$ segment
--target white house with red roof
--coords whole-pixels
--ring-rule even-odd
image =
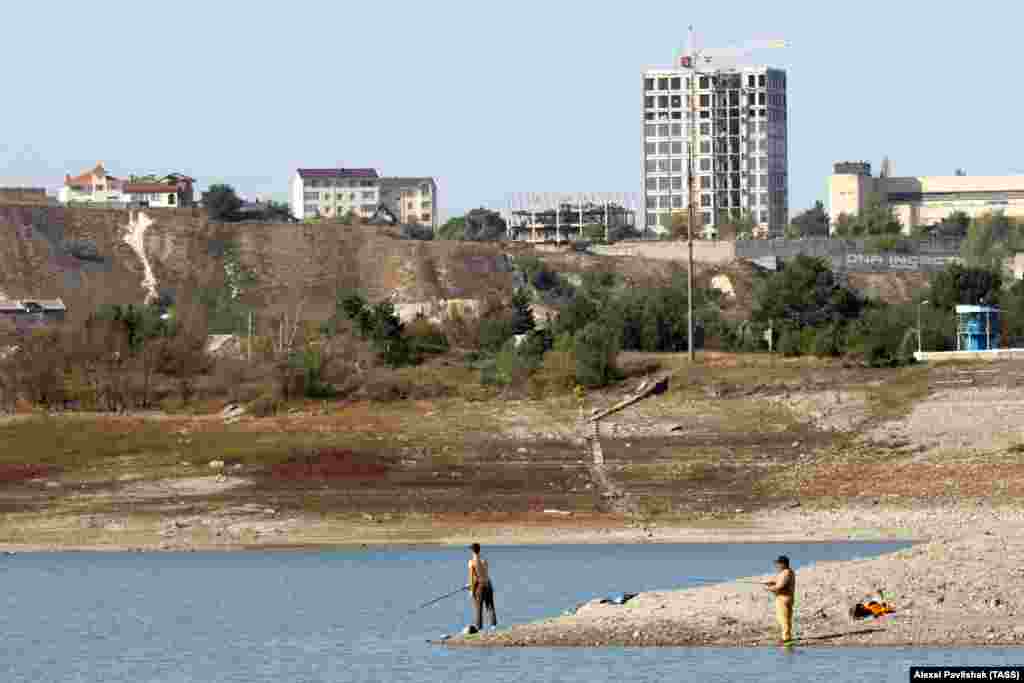
[[[151,175],[145,176],[132,176],[126,180],[109,175],[101,161],[94,168],[76,176],[66,175],[64,186],[58,191],[58,199],[62,204],[85,203],[127,203],[141,206],[159,208],[172,208],[180,206],[191,206],[194,202],[194,179],[181,173],[173,173],[162,176]]]
[[[292,214],[299,220],[319,217],[328,218],[342,217],[351,212],[356,216],[367,219],[375,213],[380,199],[380,180],[376,170],[368,168],[301,168],[296,171],[291,184],[290,203]]]
[[[102,162],[98,162],[95,167],[76,176],[66,175],[64,184],[58,192],[58,199],[62,204],[77,203],[118,203],[127,201],[123,193],[124,181],[108,174]]]

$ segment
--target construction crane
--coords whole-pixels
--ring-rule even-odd
[[[695,114],[697,99],[696,91],[697,75],[704,73],[712,73],[725,64],[717,64],[717,60],[737,60],[758,50],[783,48],[787,46],[786,41],[777,39],[750,41],[741,46],[724,48],[709,48],[697,49],[694,28],[689,26],[689,47],[685,54],[680,55],[675,66],[692,71],[688,79],[687,128],[687,167],[688,197],[687,206],[688,276],[687,280],[688,302],[688,356],[691,363],[695,361],[694,329],[693,318],[693,291],[694,273],[693,246],[693,229],[696,222],[696,193],[694,169],[694,152],[697,142],[696,135]]]

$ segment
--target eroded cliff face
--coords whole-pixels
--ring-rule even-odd
[[[302,302],[309,315],[326,315],[333,311],[336,292],[342,288],[360,288],[373,300],[389,297],[407,303],[433,300],[478,298],[490,290],[507,288],[512,282],[510,260],[500,245],[447,242],[419,242],[394,239],[375,228],[361,226],[269,224],[211,224],[201,210],[163,209],[138,211],[0,204],[0,293],[12,298],[63,298],[73,313],[93,310],[102,303],[141,303],[163,292],[177,297],[194,295],[198,288],[225,287],[225,253],[236,252],[238,263],[255,277],[244,298],[272,313]]]

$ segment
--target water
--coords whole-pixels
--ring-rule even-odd
[[[466,551],[457,549],[380,549],[327,552],[144,554],[28,554],[0,559],[5,598],[0,606],[0,682],[261,682],[396,681],[451,683],[462,681],[799,681],[905,681],[909,665],[1020,665],[1019,650],[855,649],[828,648],[670,649],[567,649],[507,650],[451,649],[428,645],[426,640],[459,630],[471,614],[464,593],[403,619],[410,608],[465,584]],[[772,559],[782,551],[791,556],[797,569],[808,562],[869,556],[901,545],[852,544],[574,546],[485,548],[494,575],[499,620],[506,625],[558,614],[584,600],[618,592],[687,586],[684,576],[736,577],[770,572]]]

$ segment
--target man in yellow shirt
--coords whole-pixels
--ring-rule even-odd
[[[783,555],[778,557],[774,564],[778,572],[772,580],[765,582],[766,590],[775,594],[776,617],[781,631],[781,644],[791,643],[793,639],[792,628],[795,591],[795,573],[790,567],[789,557]]]
[[[473,555],[468,564],[469,580],[468,587],[473,598],[475,613],[475,624],[478,631],[483,629],[483,611],[485,607],[490,614],[492,626],[497,627],[497,621],[494,600],[493,586],[490,579],[488,562],[480,556],[481,549],[479,543],[473,543],[470,547]]]

